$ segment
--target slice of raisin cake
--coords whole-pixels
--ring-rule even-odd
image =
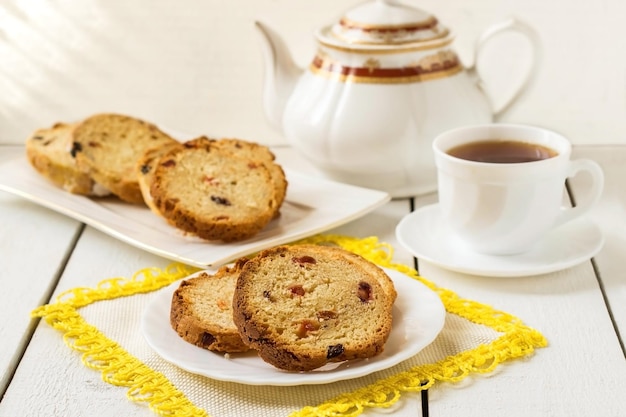
[[[197,276],[183,281],[174,293],[172,298],[170,314],[170,322],[173,329],[186,341],[200,347],[213,351],[232,353],[249,351],[249,347],[243,342],[233,321],[232,304],[234,291],[239,273],[246,260],[242,258],[231,267],[225,266],[221,268],[213,275],[203,272]]]
[[[310,371],[329,363],[361,358],[368,358],[381,354],[392,327],[392,310],[396,295],[393,283],[383,270],[361,257],[340,248],[314,245],[294,245],[277,247],[263,251],[245,264],[238,279],[233,301],[233,319],[245,343],[257,350],[263,360],[281,369],[292,371]]]
[[[36,130],[26,141],[25,145],[27,158],[31,165],[42,175],[64,190],[76,194],[88,196],[104,196],[110,194],[106,189],[95,182],[88,173],[78,167],[71,153],[73,137],[72,133],[77,124],[57,123],[51,127]]]
[[[144,154],[146,150],[175,140],[154,125],[130,116],[115,114],[98,114],[90,117],[81,122],[73,131],[73,144],[72,153],[75,157],[78,167],[89,174],[93,179],[108,189],[122,200],[133,203],[144,203],[135,169],[138,159]]]
[[[258,160],[238,156],[215,145],[210,139],[198,138],[174,148],[161,157],[155,167],[154,178],[150,191],[154,203],[160,213],[172,224],[178,228],[208,240],[220,240],[226,242],[238,241],[252,237],[264,228],[272,219],[277,209],[276,193],[269,170],[264,163]]]

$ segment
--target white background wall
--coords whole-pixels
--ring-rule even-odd
[[[21,143],[32,130],[60,121],[77,120],[96,112],[109,111],[131,114],[180,131],[218,136],[234,136],[271,144],[285,141],[282,135],[269,127],[262,110],[262,65],[259,43],[253,28],[254,18],[262,18],[284,34],[298,64],[307,65],[314,52],[313,29],[338,17],[342,11],[358,3],[353,0],[0,0],[0,143]],[[485,27],[509,16],[521,18],[536,28],[542,40],[543,58],[535,82],[521,99],[501,120],[536,124],[557,130],[569,136],[574,143],[626,143],[626,1],[617,0],[407,0],[405,2],[430,11],[456,32],[455,46],[464,62],[472,61],[474,42]],[[482,64],[493,70],[503,61],[493,52]]]

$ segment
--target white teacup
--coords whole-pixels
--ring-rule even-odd
[[[586,159],[570,160],[571,144],[566,138],[552,131],[532,126],[501,124],[484,125],[464,127],[445,132],[437,137],[433,143],[438,176],[439,201],[443,222],[474,252],[495,255],[519,254],[529,250],[551,230],[584,214],[596,203],[602,193],[604,178],[602,170],[596,162]],[[575,208],[562,206],[566,179],[582,171],[588,172],[592,178],[592,186],[584,201],[578,201]],[[492,162],[499,152],[507,153],[519,144],[524,152],[514,151],[513,159],[529,150],[531,155],[542,153],[544,158],[527,162]],[[509,145],[508,151],[503,147],[507,141],[519,142]],[[488,141],[496,144],[476,144]],[[451,156],[450,151],[456,152],[458,156]],[[471,158],[490,162],[471,160],[462,158]]]

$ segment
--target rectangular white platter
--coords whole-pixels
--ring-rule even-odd
[[[32,168],[23,154],[0,162],[0,188],[80,221],[131,245],[166,258],[202,268],[216,267],[260,250],[300,239],[329,230],[358,218],[388,202],[391,198],[387,193],[335,182],[329,180],[307,176],[294,171],[285,169],[288,185],[287,195],[279,217],[275,219],[255,237],[236,243],[209,242],[193,236],[186,235],[149,210],[146,206],[128,204],[115,198],[90,198],[72,194],[61,189],[43,177]]]

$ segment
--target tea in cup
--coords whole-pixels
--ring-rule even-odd
[[[437,137],[433,143],[438,179],[439,204],[443,220],[452,233],[462,240],[469,249],[479,253],[494,255],[512,255],[528,251],[549,232],[559,226],[582,216],[596,203],[602,193],[604,180],[602,169],[596,162],[586,159],[571,160],[571,145],[568,139],[555,132],[532,126],[504,124],[489,124],[464,127],[445,132]],[[574,207],[562,206],[566,179],[581,172],[586,172],[592,177],[592,185],[587,196]]]

